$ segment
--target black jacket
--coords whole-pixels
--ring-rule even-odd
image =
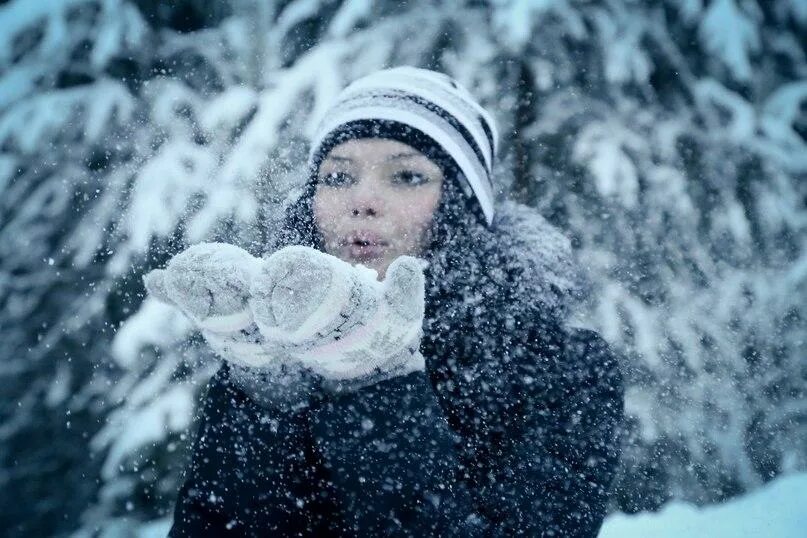
[[[530,401],[516,429],[478,434],[460,433],[449,424],[434,385],[423,371],[391,379],[354,392],[315,398],[310,406],[295,410],[270,410],[258,405],[229,380],[226,364],[211,380],[186,479],[180,491],[171,536],[386,536],[596,536],[605,513],[607,491],[617,465],[619,428],[623,411],[621,378],[614,357],[603,340],[591,331],[574,330],[567,339],[561,367],[544,389],[545,401]]]
[[[422,348],[427,370],[383,381],[355,392],[334,395],[314,390],[306,407],[276,407],[249,397],[225,365],[211,380],[187,477],[180,491],[171,536],[369,536],[383,534],[410,536],[548,536],[595,537],[604,517],[608,490],[617,466],[623,406],[622,382],[616,359],[602,339],[592,331],[563,329],[566,299],[575,290],[575,269],[568,240],[530,208],[509,202],[500,204],[492,227],[476,216],[452,181],[446,181],[434,223],[434,247],[427,249],[426,307]],[[319,249],[307,192],[288,208],[286,223],[268,251],[289,244],[306,244]]]

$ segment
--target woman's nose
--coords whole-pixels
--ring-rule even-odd
[[[363,208],[355,207],[350,211],[353,216],[359,216],[363,215],[370,216],[376,216],[376,210],[372,206],[368,206]]]
[[[382,213],[384,204],[380,192],[367,182],[360,182],[353,190],[349,208],[351,216],[357,217],[370,216],[374,217]]]

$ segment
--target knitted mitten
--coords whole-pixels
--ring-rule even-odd
[[[324,378],[327,386],[340,389],[361,387],[388,378],[425,368],[424,360],[419,350],[424,312],[424,261],[408,256],[401,256],[392,263],[383,282],[378,281],[376,272],[361,265],[354,266],[337,258],[309,247],[293,246],[281,249],[267,258],[257,278],[253,280],[249,302],[257,325],[266,342],[285,350],[288,355],[299,360]]]
[[[273,360],[275,350],[266,346],[252,319],[252,313],[247,303],[249,282],[259,273],[262,261],[237,246],[221,243],[202,243],[190,247],[170,260],[166,268],[153,270],[144,277],[146,288],[151,295],[164,302],[176,306],[196,324],[213,350],[223,358],[238,364],[249,366],[263,366]]]

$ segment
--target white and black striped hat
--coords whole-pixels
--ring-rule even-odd
[[[335,145],[349,139],[369,137],[392,138],[411,145],[440,164],[452,163],[466,195],[475,197],[488,224],[493,221],[494,201],[492,174],[498,143],[498,133],[493,119],[489,113],[475,101],[470,92],[450,77],[440,72],[408,66],[402,66],[377,71],[354,81],[345,88],[320,120],[313,136],[309,157],[310,171],[315,174],[322,160]]]

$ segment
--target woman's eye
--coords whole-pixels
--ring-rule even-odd
[[[429,177],[423,174],[411,171],[403,171],[396,174],[393,178],[393,183],[412,186],[422,185],[429,181]]]
[[[319,182],[326,186],[333,187],[341,187],[349,185],[352,183],[352,179],[350,175],[343,172],[331,172],[320,177]]]

